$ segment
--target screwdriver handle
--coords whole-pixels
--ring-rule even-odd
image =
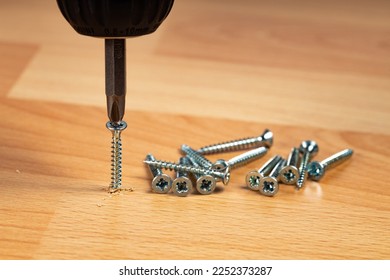
[[[152,33],[156,30],[168,15],[173,5],[174,0],[95,0],[91,1],[79,0],[56,0],[61,12],[65,18],[76,31],[80,34],[88,36],[107,38],[124,38],[144,35]]]

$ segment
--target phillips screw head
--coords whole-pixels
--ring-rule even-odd
[[[339,152],[331,156],[320,162],[314,161],[309,163],[308,166],[308,175],[311,180],[318,181],[324,176],[326,170],[330,169],[340,164],[352,156],[354,150],[350,149],[346,149],[344,150]]]

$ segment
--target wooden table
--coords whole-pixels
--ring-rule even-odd
[[[105,190],[109,182],[110,133],[105,129],[106,118],[104,88],[103,41],[77,35],[61,16],[54,1],[1,1],[0,10],[0,258],[5,259],[390,259],[390,191],[388,178],[390,173],[390,35],[389,1],[325,1],[177,0],[169,18],[154,35],[128,40],[128,93],[126,119],[129,126],[123,134],[124,187],[134,189],[110,195]],[[265,157],[233,172],[230,184],[225,187],[220,185],[212,196],[193,194],[185,198],[151,193],[151,177],[142,161],[149,151],[159,158],[174,161],[178,159],[180,144],[185,143],[195,148],[215,142],[260,134],[267,127],[275,134],[275,144]],[[246,188],[244,179],[247,172],[260,166],[274,154],[286,155],[304,139],[315,139],[321,147],[316,159],[322,159],[344,148],[352,148],[355,152],[351,160],[326,174],[321,182],[307,182],[301,191],[284,184],[275,198],[266,197]],[[232,157],[234,153],[210,156],[211,160]]]

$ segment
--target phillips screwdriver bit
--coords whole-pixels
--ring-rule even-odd
[[[119,124],[122,120],[124,115],[125,109],[126,83],[126,43],[125,39],[105,39],[105,60],[106,82],[107,111],[109,120],[114,126]]]

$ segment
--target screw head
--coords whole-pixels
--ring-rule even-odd
[[[221,172],[225,171],[229,166],[227,162],[226,161],[222,159],[218,159],[215,163],[214,162],[211,168],[213,170]]]
[[[246,184],[251,190],[258,191],[259,189],[261,180],[263,177],[258,171],[254,170],[252,171],[250,171],[246,176]]]
[[[190,179],[186,177],[177,177],[172,183],[172,190],[175,195],[182,197],[188,196],[192,191],[193,185],[192,187],[192,183]]]
[[[284,166],[280,171],[278,178],[283,184],[295,184],[299,177],[299,171],[297,167],[293,166]]]
[[[172,186],[172,181],[171,177],[166,174],[160,174],[162,175],[158,175],[152,179],[152,187],[153,191],[160,194],[164,194],[169,192]]]
[[[223,174],[223,176],[215,178],[218,181],[222,181],[224,185],[227,185],[230,181],[230,167],[225,160],[218,160],[211,168],[212,171],[218,172]],[[221,168],[222,169],[217,169],[217,168]]]
[[[315,156],[318,152],[319,148],[316,142],[311,140],[307,140],[302,142],[299,148],[299,150],[301,153],[308,152],[313,156]]]
[[[107,129],[113,132],[116,131],[121,131],[127,128],[127,123],[125,121],[121,121],[118,123],[114,123],[110,121],[109,120],[106,124]]]
[[[279,187],[277,179],[273,177],[265,177],[261,180],[259,189],[260,193],[266,196],[273,196],[279,191]]]
[[[230,168],[229,166],[223,171],[222,171],[224,174],[223,180],[222,181],[224,185],[227,185],[230,181]]]
[[[311,180],[318,181],[322,178],[325,172],[323,165],[319,162],[313,161],[308,164],[307,169],[308,175]]]
[[[270,148],[273,144],[273,133],[268,129],[266,129],[263,133],[263,134],[259,136],[259,140],[261,140],[264,144],[266,147]]]
[[[196,182],[196,188],[198,191],[200,193],[204,195],[206,194],[210,194],[214,192],[216,186],[216,182],[215,178],[210,175],[203,175],[198,178]]]

